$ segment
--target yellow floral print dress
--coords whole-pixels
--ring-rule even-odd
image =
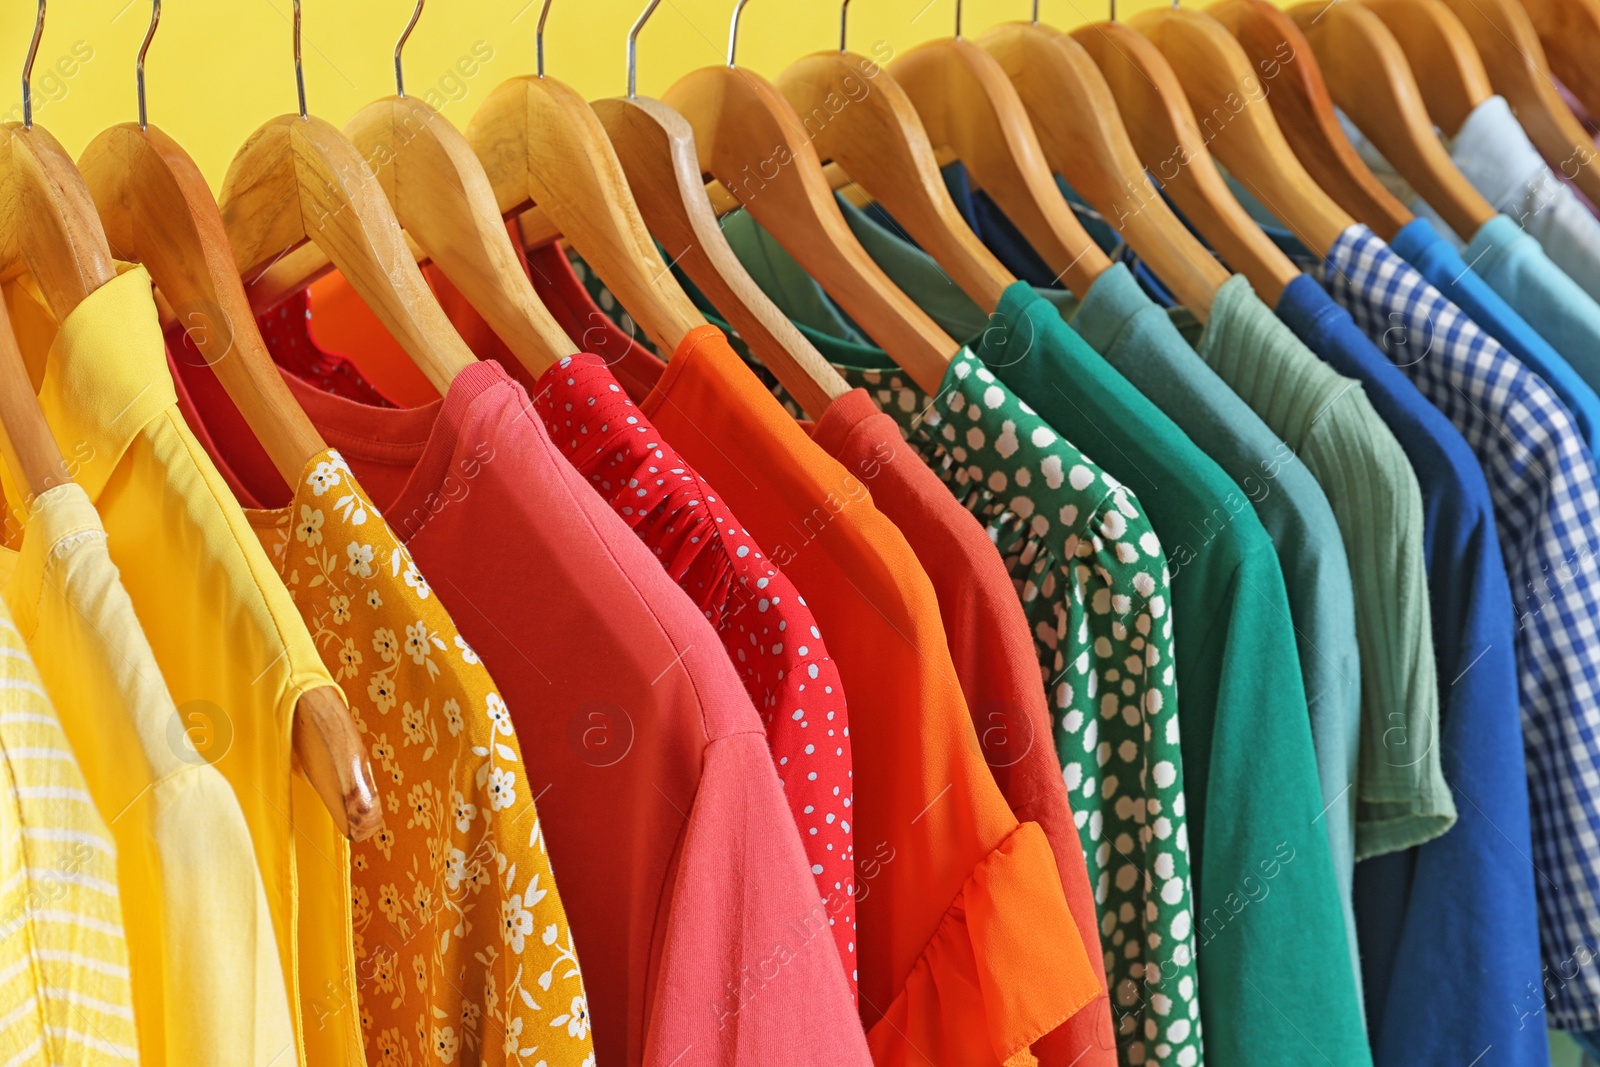
[[[372,839],[351,846],[354,932],[361,1017],[369,1063],[386,1067],[462,1064],[515,1064],[527,1067],[594,1067],[583,981],[510,717],[486,669],[461,635],[405,549],[367,499],[338,452],[326,451],[308,464],[288,509],[248,512],[321,651],[324,662],[345,689],[384,796],[385,824]]]

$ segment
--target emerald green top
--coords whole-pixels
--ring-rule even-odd
[[[1174,639],[1189,842],[1194,870],[1204,1043],[1213,1063],[1245,1066],[1326,1060],[1341,1066],[1371,1063],[1349,958],[1349,945],[1322,815],[1321,790],[1287,595],[1273,545],[1245,494],[1183,432],[1064,323],[1056,309],[1020,282],[1007,290],[997,311],[980,328],[973,350],[1003,384],[1140,499],[1167,555],[1172,581]],[[745,217],[733,217],[724,230],[755,279],[784,306],[787,290],[800,289],[803,272]],[[809,329],[812,341],[848,374],[892,370],[892,363],[813,291],[811,316],[827,312],[833,332]],[[946,281],[936,290],[907,289],[926,309],[950,299],[956,290]],[[1176,1062],[1158,1039],[1150,1049],[1152,1062]],[[1152,997],[1156,1026],[1164,999]],[[1123,990],[1115,990],[1112,1003],[1126,1003]],[[829,328],[815,317],[803,326]]]

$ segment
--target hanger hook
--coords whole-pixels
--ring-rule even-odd
[[[627,40],[627,97],[633,99],[637,97],[636,86],[637,62],[637,39],[645,24],[659,5],[660,0],[652,0],[630,29]]]
[[[148,130],[146,102],[145,77],[145,58],[158,25],[161,11],[161,0],[153,0],[152,17],[136,59],[136,89],[140,131]]]
[[[733,69],[736,65],[736,52],[740,19],[743,9],[750,0],[739,0],[732,16],[730,28],[727,66]]]
[[[418,1],[410,19],[399,38],[394,51],[394,61],[397,90],[397,95],[400,99],[405,97],[403,77],[402,51],[421,15],[425,0]]]
[[[22,79],[23,129],[32,129],[31,74],[41,39],[46,11],[46,0],[39,0],[35,26],[29,49],[26,56]]]
[[[552,4],[552,0],[544,0],[536,30],[536,75],[542,80],[545,75],[545,66],[544,35],[547,18]]]
[[[840,19],[840,45],[839,49],[841,53],[847,52],[848,8],[851,0],[842,0]]]
[[[293,0],[293,56],[298,97],[299,115],[302,119],[308,119],[304,82],[301,49],[301,0]]]
[[[1033,0],[1032,9],[1031,24],[1037,26],[1039,23],[1039,16],[1040,0]]]
[[[956,0],[955,38],[959,41],[962,37],[962,33],[963,11],[962,0]]]

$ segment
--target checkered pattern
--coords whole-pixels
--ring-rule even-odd
[[[1600,1027],[1600,960],[1594,957],[1600,937],[1600,628],[1600,496],[1595,462],[1566,409],[1550,389],[1363,225],[1345,230],[1316,272],[1329,292],[1463,434],[1487,474],[1518,616],[1517,649],[1533,829],[1533,843],[1550,1024],[1569,1030]],[[1469,673],[1451,684],[1472,684]]]

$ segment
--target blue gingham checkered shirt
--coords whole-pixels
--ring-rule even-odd
[[[1315,272],[1328,291],[1462,433],[1486,471],[1518,618],[1516,652],[1520,678],[1547,1005],[1551,1025],[1568,1029],[1600,1028],[1600,560],[1600,494],[1595,461],[1566,408],[1549,388],[1362,224],[1345,230]],[[1471,684],[1470,669],[1452,684]]]

